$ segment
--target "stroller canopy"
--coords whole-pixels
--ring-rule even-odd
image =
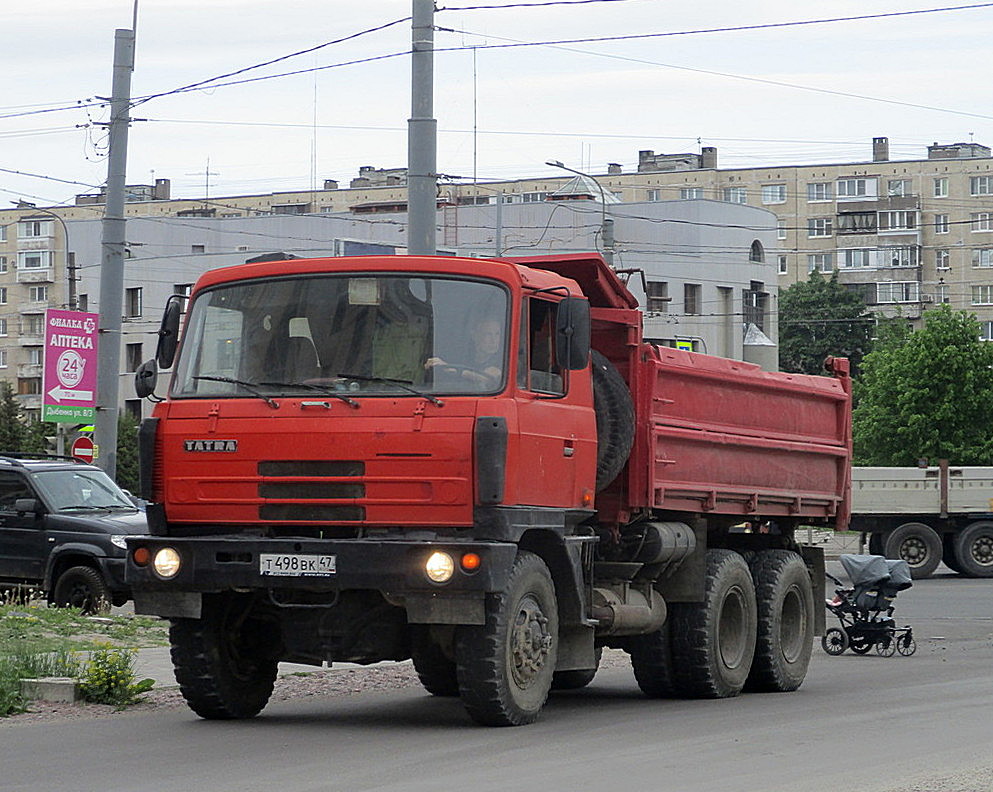
[[[904,560],[892,560],[876,555],[866,555],[844,554],[838,559],[855,586],[884,583],[895,590],[903,590],[912,586],[912,581],[909,565]]]

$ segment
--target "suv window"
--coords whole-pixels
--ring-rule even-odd
[[[16,500],[24,498],[35,498],[35,494],[22,476],[12,472],[0,471],[0,511],[13,512]]]
[[[118,508],[134,509],[133,505],[113,482],[102,471],[93,469],[36,471],[33,478],[46,497],[46,501],[53,511],[65,511],[91,509]]]

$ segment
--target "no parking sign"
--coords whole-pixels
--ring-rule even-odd
[[[98,314],[49,308],[45,316],[45,339],[42,393],[42,421],[78,423],[92,421],[95,414],[97,379],[97,366]]]

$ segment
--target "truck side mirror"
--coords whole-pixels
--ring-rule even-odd
[[[135,373],[135,389],[136,395],[140,398],[145,398],[153,394],[157,383],[158,369],[155,359],[151,359],[140,364]]]
[[[42,509],[41,502],[34,498],[19,498],[15,500],[14,509],[18,514],[30,513],[36,515],[42,513]]]
[[[172,295],[167,302],[158,333],[158,340],[155,359],[161,368],[170,368],[174,361],[178,343],[179,328],[182,312],[182,295]]]
[[[582,370],[588,365],[590,353],[591,325],[590,305],[587,300],[574,297],[567,297],[558,304],[556,323],[556,355],[560,365],[567,370]]]

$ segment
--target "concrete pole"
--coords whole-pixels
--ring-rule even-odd
[[[109,136],[108,172],[105,211],[102,229],[102,257],[99,299],[100,324],[98,380],[95,431],[95,442],[99,450],[97,464],[113,479],[116,475],[117,449],[117,434],[124,272],[125,223],[124,208],[131,77],[134,63],[134,30],[118,29],[115,33],[115,41]]]
[[[436,159],[437,135],[437,123],[433,116],[433,92],[434,0],[412,0],[411,117],[408,121],[408,253],[418,255],[434,255],[436,251],[437,173]]]

